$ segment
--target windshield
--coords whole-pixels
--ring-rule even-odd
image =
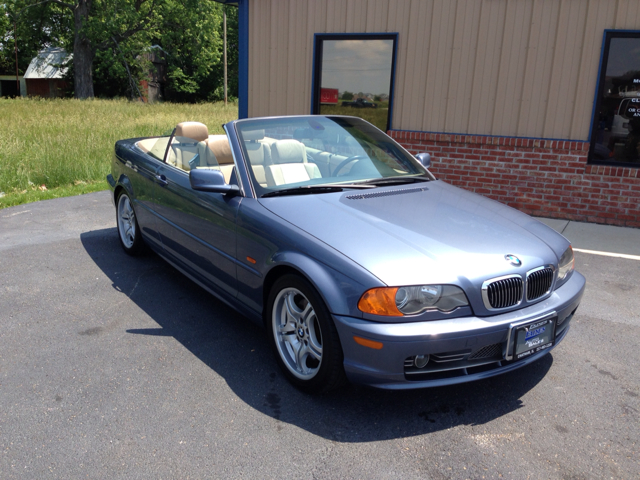
[[[389,137],[372,125],[358,118],[342,117],[307,116],[303,117],[271,118],[239,121],[235,124],[242,149],[256,192],[259,196],[297,187],[305,187],[355,184],[394,177],[419,177],[433,178],[419,162]]]

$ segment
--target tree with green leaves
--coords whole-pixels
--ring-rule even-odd
[[[41,47],[48,43],[42,36],[53,33],[60,37],[62,43],[66,46],[73,45],[73,63],[74,91],[76,98],[89,98],[94,96],[92,73],[93,61],[97,50],[103,50],[112,45],[117,49],[121,43],[141,32],[151,32],[159,26],[161,18],[155,0],[43,0],[35,2],[15,0],[10,11],[15,23],[37,19],[39,15],[42,24],[47,13],[52,12],[54,18],[60,18],[59,25],[48,25],[49,29],[43,29],[30,33],[34,36],[41,35]],[[33,10],[48,4],[58,8]]]
[[[149,67],[146,54],[155,46],[167,62],[167,98],[181,101],[215,100],[217,88],[222,84],[222,11],[226,8],[229,19],[230,72],[237,71],[237,10],[210,0],[15,0],[10,3],[0,4],[0,13],[6,12],[3,29],[6,33],[11,20],[17,20],[21,56],[18,63],[26,64],[43,46],[56,45],[73,52],[73,62],[69,74],[73,76],[75,98],[89,98],[94,96],[94,72],[97,76],[97,88],[100,95],[111,96],[121,95],[128,91],[131,96],[136,96],[137,83],[147,75]],[[13,40],[13,34],[0,39],[0,68],[7,70],[9,40]],[[237,80],[230,82],[231,92],[237,91]]]

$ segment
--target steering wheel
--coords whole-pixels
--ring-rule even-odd
[[[368,156],[364,155],[354,155],[347,158],[339,164],[333,172],[332,176],[338,176],[339,171],[340,171],[347,165],[352,162],[357,160],[369,158]]]

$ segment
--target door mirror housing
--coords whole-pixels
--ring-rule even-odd
[[[429,168],[431,164],[431,156],[430,154],[425,152],[426,153],[420,153],[416,155],[416,157],[425,168]]]
[[[220,170],[208,169],[198,169],[190,170],[189,175],[190,182],[192,189],[199,191],[211,192],[216,193],[221,193],[227,195],[236,195],[240,192],[238,185],[230,185],[225,182],[224,175]]]

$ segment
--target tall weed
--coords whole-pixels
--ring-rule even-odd
[[[220,125],[236,118],[238,114],[237,104],[183,104],[161,103],[152,105],[124,100],[26,99],[0,99],[0,192],[10,194],[43,187],[47,189],[87,182],[103,181],[109,171],[115,141],[126,138],[162,135],[171,131],[180,121],[198,121],[208,125],[210,133],[224,133]]]

